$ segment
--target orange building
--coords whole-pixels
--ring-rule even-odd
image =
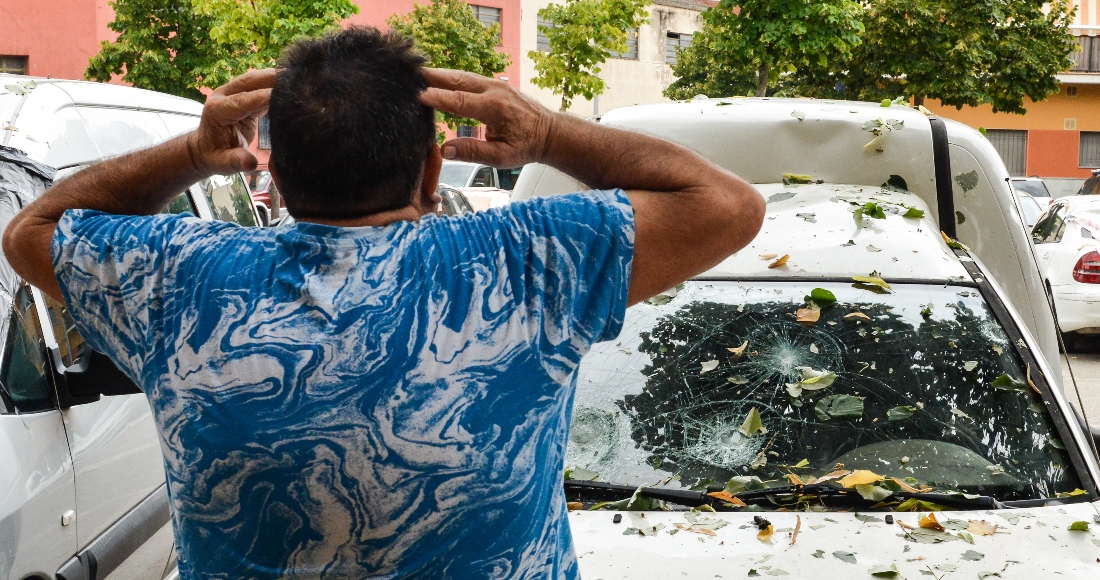
[[[1071,31],[1077,36],[1080,48],[1071,58],[1077,62],[1071,70],[1059,75],[1060,92],[1041,102],[1024,101],[1027,114],[993,113],[990,106],[956,108],[939,105],[934,99],[925,103],[935,113],[975,127],[985,127],[990,140],[998,150],[1012,175],[1043,177],[1056,196],[1075,193],[1082,180],[1090,175],[1091,170],[1100,168],[1100,35],[1100,11],[1095,0],[1086,2],[1078,2],[1078,11]]]

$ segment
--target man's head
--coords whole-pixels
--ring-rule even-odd
[[[426,85],[420,71],[425,59],[412,51],[412,41],[404,36],[367,27],[354,27],[319,38],[298,41],[281,53],[279,74],[271,94],[269,110],[271,149],[270,163],[290,213],[298,217],[353,218],[405,207],[429,188],[434,192],[436,167],[426,183],[423,178],[429,154],[436,151],[434,111],[417,100]],[[433,154],[433,161],[438,164],[438,153]]]

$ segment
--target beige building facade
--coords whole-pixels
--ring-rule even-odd
[[[674,62],[677,47],[689,45],[693,34],[702,28],[701,12],[714,3],[697,0],[656,0],[649,6],[649,22],[631,34],[630,48],[627,52],[608,59],[601,68],[600,76],[607,85],[604,93],[592,100],[575,98],[569,111],[582,117],[597,116],[619,107],[668,101],[662,93],[674,80],[670,62]],[[520,27],[520,89],[554,111],[560,108],[561,98],[549,90],[536,87],[532,81],[536,75],[534,63],[526,54],[545,46],[545,41],[538,32],[538,11],[554,0],[523,0]]]

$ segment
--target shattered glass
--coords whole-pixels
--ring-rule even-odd
[[[1054,497],[1082,486],[1040,396],[1025,385],[1027,373],[1008,337],[976,290],[959,286],[896,284],[891,294],[840,283],[755,283],[689,282],[669,302],[643,303],[630,308],[619,340],[597,345],[581,363],[565,467],[595,471],[602,481],[635,485],[666,484],[692,486],[748,475],[777,481],[789,472],[820,477],[842,463],[845,469],[867,469],[886,477],[911,478],[936,488],[994,496],[1003,501]],[[817,285],[834,293],[838,302],[821,310],[818,322],[810,324],[796,322],[796,312]],[[763,429],[742,429],[754,408],[759,414]]]

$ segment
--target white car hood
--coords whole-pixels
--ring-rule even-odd
[[[893,513],[895,524],[886,525],[882,511],[857,515],[850,513],[739,512],[707,513],[701,515],[730,522],[709,534],[677,529],[689,525],[684,512],[642,512],[572,511],[569,515],[581,576],[587,580],[626,578],[747,578],[753,569],[760,577],[811,578],[872,578],[870,572],[874,567],[896,565],[900,575],[886,577],[915,579],[920,578],[962,579],[989,578],[1100,578],[1100,526],[1094,502],[1037,508],[990,511],[936,512],[938,522],[980,520],[999,526],[990,536],[973,535],[973,545],[962,539],[930,544],[906,540],[905,531],[896,521],[917,527],[918,513]],[[772,522],[776,531],[768,543],[758,540],[752,517],[758,515]],[[629,528],[650,529],[659,528],[654,535],[624,534]],[[1089,531],[1069,531],[1069,526],[1078,520],[1089,523]],[[791,545],[792,532],[799,517],[801,523],[796,541]],[[621,524],[612,523],[615,512],[623,514]],[[1000,576],[982,575],[995,572]]]

